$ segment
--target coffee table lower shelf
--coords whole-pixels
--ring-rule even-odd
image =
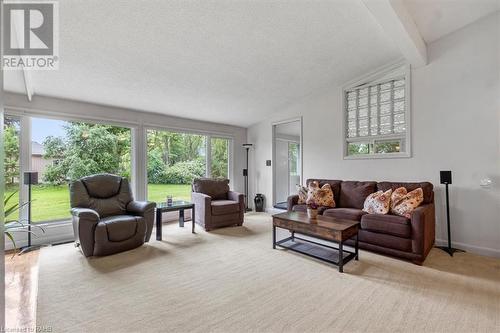
[[[343,265],[344,265],[353,259],[358,260],[358,255],[356,249],[352,252],[343,248],[343,246],[339,244],[339,248],[337,248],[302,238],[294,235],[275,242],[275,246],[279,246],[283,248],[309,256],[338,266],[340,272],[343,272]]]

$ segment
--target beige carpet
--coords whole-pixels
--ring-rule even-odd
[[[359,262],[351,262],[345,266],[345,274],[340,274],[334,267],[297,254],[271,248],[271,217],[265,214],[249,214],[243,227],[222,229],[209,233],[199,230],[196,235],[191,234],[189,224],[183,229],[174,224],[164,227],[164,242],[153,241],[147,245],[129,252],[97,259],[86,259],[70,244],[43,249],[41,253],[37,325],[52,327],[54,332],[259,332],[500,332],[500,260],[459,253],[452,259],[438,250],[433,250],[423,267],[362,251]]]

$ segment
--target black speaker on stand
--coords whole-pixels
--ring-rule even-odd
[[[31,220],[31,203],[32,185],[38,184],[38,172],[28,171],[30,172],[24,172],[23,183],[28,186],[28,199],[27,203],[28,213],[27,219],[28,229],[28,242],[27,246],[22,248],[20,254],[28,252],[40,248],[37,246],[32,246],[31,231],[32,231]]]
[[[450,217],[449,200],[449,185],[452,184],[452,175],[451,171],[440,171],[440,183],[445,185],[446,191],[446,204],[447,224],[448,246],[438,246],[436,247],[446,252],[451,256],[456,252],[466,252],[457,248],[452,248],[451,243]]]

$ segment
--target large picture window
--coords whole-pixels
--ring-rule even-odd
[[[158,202],[166,200],[167,195],[171,195],[174,199],[191,200],[191,183],[194,178],[206,176],[206,136],[201,135],[158,130],[147,130],[147,165],[148,187],[148,200]]]
[[[372,157],[409,157],[409,133],[409,70],[405,65],[380,75],[376,78],[360,84],[349,87],[343,91],[344,97],[345,131],[345,149],[344,153],[347,158]]]
[[[70,209],[69,182],[95,173],[111,173],[120,175],[130,179],[131,167],[131,132],[129,128],[73,121],[64,121],[40,118],[31,118],[31,170],[38,172],[39,184],[32,187],[32,223],[70,219]]]

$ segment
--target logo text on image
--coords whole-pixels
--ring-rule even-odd
[[[54,70],[58,69],[59,62],[58,35],[58,1],[3,1],[3,9],[2,26],[4,45],[4,54],[2,64],[3,70],[20,70],[24,69],[33,70]]]

